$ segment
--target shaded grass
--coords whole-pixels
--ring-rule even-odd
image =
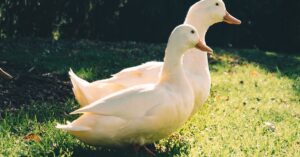
[[[216,55],[210,59],[212,80],[211,96],[198,113],[181,129],[168,138],[159,141],[155,145],[158,156],[298,156],[300,152],[300,78],[300,57],[256,50],[232,50],[216,49]],[[70,67],[81,76],[89,80],[104,78],[126,67],[136,65],[151,60],[162,60],[164,44],[147,44],[131,42],[111,43],[84,41],[77,42],[71,41],[63,41],[56,43],[45,40],[22,40],[17,42],[5,41],[0,44],[3,53],[0,53],[0,59],[9,62],[5,65],[8,71],[21,67],[29,68],[35,66],[37,71],[55,73],[61,75],[67,79],[67,72]],[[64,122],[77,118],[66,114],[79,107],[71,96],[65,104],[58,104],[54,101],[37,102],[36,101],[16,109],[8,108],[1,108],[0,131],[0,153],[4,156],[97,156],[135,156],[134,152],[129,148],[118,149],[112,148],[97,148],[86,145],[69,135],[54,128],[57,122]],[[28,141],[23,138],[30,133],[35,134],[41,138],[41,142]],[[138,156],[146,156],[145,152],[141,152]]]

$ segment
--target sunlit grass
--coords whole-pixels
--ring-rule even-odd
[[[300,68],[299,56],[278,54],[273,52],[265,52],[257,50],[229,50],[217,49],[211,64],[212,86],[210,98],[202,107],[200,111],[181,129],[168,138],[161,140],[155,144],[158,156],[298,156],[300,152]],[[134,152],[129,148],[119,149],[107,148],[103,149],[87,146],[75,138],[54,128],[57,122],[64,122],[77,118],[66,114],[79,107],[73,97],[63,105],[52,102],[33,102],[30,106],[17,109],[2,109],[0,121],[0,156],[52,156],[56,155],[65,156],[134,156]],[[56,72],[67,77],[67,72],[71,66],[74,71],[82,77],[89,80],[95,80],[99,78],[104,78],[125,67],[136,65],[149,60],[162,60],[163,45],[132,43],[83,43],[71,45],[64,43],[49,48],[51,54],[44,54],[44,47],[39,48],[25,47],[36,51],[31,55],[38,60],[32,64],[30,58],[21,61],[20,64],[37,65],[40,70],[47,72]],[[21,59],[17,56],[24,56],[22,49],[15,47],[14,56],[9,56],[5,53],[0,54],[0,58],[5,58],[10,62],[17,62]],[[27,134],[33,134],[39,137],[41,141],[26,140]],[[139,156],[147,156],[143,151]]]
[[[293,81],[285,77],[281,77],[276,74],[269,73],[254,65],[235,66],[229,74],[226,69],[214,72],[212,76],[214,82],[211,97],[208,102],[202,109],[189,123],[185,129],[184,135],[195,139],[196,143],[191,147],[199,151],[193,152],[199,155],[226,156],[297,156],[299,153],[300,135],[299,116],[300,110],[299,101],[293,88]],[[196,128],[192,135],[190,128]]]

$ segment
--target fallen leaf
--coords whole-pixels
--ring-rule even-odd
[[[258,76],[258,72],[254,70],[252,71],[251,71],[250,75],[254,77]]]
[[[269,130],[274,132],[276,130],[276,126],[272,123],[270,122],[266,122],[264,123],[265,125]]]
[[[26,141],[32,141],[37,142],[41,142],[41,140],[42,140],[40,136],[36,135],[37,134],[29,133],[31,134],[27,134],[23,139]]]
[[[215,97],[216,101],[220,101],[221,99],[221,97],[222,96],[218,95]]]

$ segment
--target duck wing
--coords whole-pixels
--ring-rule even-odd
[[[147,62],[137,66],[126,68],[117,73],[112,75],[114,79],[129,79],[133,77],[138,77],[138,78],[146,74],[144,73],[150,72],[153,70],[151,69],[162,67],[163,62],[150,61],[152,62]]]
[[[87,113],[91,113],[103,115],[108,116],[116,116],[125,118],[140,117],[146,115],[149,110],[154,109],[152,108],[165,102],[165,95],[162,88],[151,84],[152,85],[145,85],[137,86],[115,93],[109,96],[99,100],[85,107],[79,109],[71,113],[72,114]]]

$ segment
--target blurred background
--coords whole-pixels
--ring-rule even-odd
[[[189,7],[198,0],[84,0],[2,0],[0,3],[0,35],[1,39],[9,38],[32,37],[51,38],[55,40],[68,39],[86,39],[108,41],[125,41],[166,42],[168,36],[171,30],[177,25],[182,23],[189,8]],[[264,1],[254,0],[248,1],[226,0],[227,9],[234,16],[242,20],[242,25],[237,27],[223,24],[219,24],[210,29],[207,37],[207,41],[210,46],[241,48],[257,48],[265,50],[270,50],[283,51],[288,53],[295,52],[300,50],[300,17],[298,12],[300,7],[300,0],[262,0]]]

